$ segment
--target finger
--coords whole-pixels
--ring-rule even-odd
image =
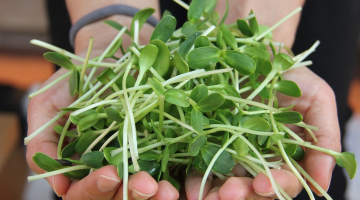
[[[295,197],[300,193],[302,189],[302,185],[301,184],[295,175],[290,171],[282,169],[280,170],[272,169],[270,170],[275,180],[284,191],[291,197]],[[261,196],[267,197],[271,197],[275,195],[275,192],[269,179],[265,174],[261,173],[259,173],[254,179],[252,184],[252,188],[253,186],[255,192]]]
[[[134,174],[129,177],[128,186],[128,192],[129,200],[136,199],[134,200],[139,200],[148,199],[153,196],[155,195],[158,190],[158,183],[147,173],[143,171],[137,172],[139,173]],[[114,198],[114,200],[122,200],[123,198],[123,189],[124,191],[123,184],[118,191]]]
[[[293,69],[283,75],[286,79],[295,81],[299,86],[302,91],[302,95],[301,98],[294,98],[282,97],[282,100],[286,100],[288,104],[295,104],[294,110],[300,112],[304,117],[304,122],[308,124],[313,125],[319,128],[319,130],[314,132],[318,140],[318,143],[313,142],[314,145],[339,152],[341,151],[340,136],[340,131],[338,123],[336,104],[334,93],[327,83],[305,67],[300,67],[302,68]],[[304,168],[308,173],[323,189],[327,190],[329,186],[333,169],[335,165],[335,160],[333,157],[318,151],[306,148],[304,160]],[[308,141],[313,141],[309,134],[306,134],[304,138]],[[308,185],[319,195],[320,193],[310,184]],[[308,77],[306,80],[301,77]]]
[[[216,179],[212,182],[212,189],[210,190],[205,198],[205,200],[220,200],[220,198],[218,193],[220,188],[225,182],[225,180],[222,180],[218,178]]]
[[[204,175],[205,174],[201,172],[196,170],[194,170],[186,177],[185,184],[186,195],[188,200],[197,200],[198,198],[202,180]],[[209,191],[211,187],[212,183],[212,178],[213,177],[209,176],[206,181],[203,193],[203,197],[205,197]]]
[[[247,175],[248,173],[246,169],[242,166],[240,164],[236,164],[233,168],[231,172],[237,177],[243,177]]]
[[[50,120],[58,113],[60,108],[68,106],[73,99],[68,93],[68,87],[67,80],[63,80],[55,85],[50,89],[41,94],[32,98],[29,103],[28,108],[28,135],[31,134]],[[46,172],[40,168],[33,162],[32,158],[35,153],[40,152],[44,153],[53,158],[57,157],[58,134],[53,131],[52,126],[65,123],[65,119],[61,118],[30,141],[27,145],[26,159],[30,168],[37,174]],[[61,174],[53,177],[46,178],[50,185],[58,196],[65,194],[70,184],[70,180]],[[42,85],[45,85],[67,72],[61,69],[57,72]]]
[[[252,187],[252,185],[253,179],[252,179],[248,177],[231,177],[223,184],[219,190],[219,195],[220,199],[233,200],[243,200],[248,199],[265,200],[269,200],[273,198],[266,197],[262,197],[255,193]]]
[[[81,180],[75,182],[71,186],[67,192],[63,197],[64,200],[80,199],[85,200],[111,200],[121,184],[121,180],[117,174],[116,167],[109,165],[111,166],[106,166],[91,173],[87,176]]]
[[[175,200],[179,199],[179,192],[174,188],[170,182],[163,180],[158,183],[158,190],[156,194],[149,199],[154,200]]]

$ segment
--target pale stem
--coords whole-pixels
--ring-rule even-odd
[[[61,149],[63,144],[64,139],[66,135],[66,133],[71,123],[70,117],[69,119],[68,117],[67,121],[64,126],[60,137],[59,140],[57,151],[57,155],[58,159],[62,159]]]
[[[118,122],[114,121],[113,121],[109,127],[99,136],[90,144],[83,154],[85,154],[91,151],[92,148],[100,142],[100,140],[104,138],[111,130],[115,125]]]
[[[56,170],[49,172],[48,172],[41,174],[30,176],[28,177],[28,181],[30,182],[36,180],[46,178],[52,176],[69,172],[79,170],[87,169],[91,169],[91,167],[84,165],[75,165],[77,166],[67,167],[62,169]]]
[[[108,144],[118,136],[119,131],[117,131],[109,137],[100,148],[99,151],[103,151],[104,148],[107,147]]]
[[[91,36],[89,43],[88,50],[86,55],[85,62],[84,61],[82,69],[81,71],[79,84],[78,89],[79,87],[79,96],[80,98],[83,94],[84,89],[83,86],[84,78],[85,74],[89,59],[90,59],[90,56],[93,44],[93,39]],[[88,81],[90,82],[89,78]]]

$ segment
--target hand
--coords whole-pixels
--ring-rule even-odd
[[[331,88],[326,82],[305,67],[300,67],[289,71],[284,74],[284,79],[296,82],[299,86],[302,92],[300,99],[278,94],[279,106],[286,107],[295,104],[293,110],[301,113],[305,123],[318,127],[319,131],[314,132],[319,142],[314,143],[311,136],[299,128],[293,130],[298,133],[304,132],[306,141],[312,142],[314,145],[340,152],[341,148],[340,139],[340,133],[337,116],[335,97]],[[220,199],[224,199],[228,200],[237,199],[251,199],[262,200],[275,198],[274,191],[268,178],[261,172],[253,179],[246,177],[247,173],[240,165],[236,165],[233,170],[235,177],[230,178],[225,181],[218,179],[213,180],[210,176],[205,186],[204,194],[205,200]],[[326,191],[329,186],[333,169],[336,162],[333,157],[324,153],[310,149],[306,149],[303,162],[303,167],[308,174]],[[296,197],[302,189],[302,186],[294,174],[290,171],[286,165],[283,165],[281,170],[272,169],[271,171],[275,180],[284,190],[291,197]],[[186,194],[189,200],[197,200],[203,173],[194,170],[186,179]],[[317,195],[321,195],[318,190],[309,183],[310,187]]]
[[[62,197],[67,200],[74,199],[104,200],[111,199],[122,199],[122,192],[123,190],[122,183],[117,174],[116,167],[112,166],[106,166],[93,172],[81,180],[72,181],[68,178],[62,175],[58,175],[47,178],[47,180],[57,195]],[[68,86],[68,80],[64,80],[45,92],[31,99],[28,109],[28,133],[31,133],[48,121],[59,112],[59,109],[67,106],[75,99],[69,95]],[[178,199],[179,193],[168,181],[162,181],[158,183],[148,174],[144,172],[140,172],[129,177],[129,193],[130,199],[147,199],[151,197],[158,200],[173,200]],[[45,172],[33,162],[32,157],[36,152],[42,152],[53,158],[56,158],[57,152],[58,134],[53,130],[51,126],[29,142],[27,148],[27,161],[31,169],[38,174]],[[53,75],[44,85],[55,79],[65,73],[65,70],[61,69]],[[54,125],[64,125],[66,121],[65,116],[57,121]]]

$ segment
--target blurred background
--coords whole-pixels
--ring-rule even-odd
[[[69,20],[60,16],[56,19],[61,21],[56,27],[50,25],[49,15],[57,15],[54,12],[48,13],[49,7],[64,6],[63,1],[47,1],[53,3],[48,3],[43,0],[0,0],[0,117],[0,189],[1,199],[8,200],[50,200],[54,198],[52,191],[45,180],[40,180],[28,183],[26,177],[32,174],[27,165],[25,159],[25,148],[23,144],[23,138],[26,133],[26,116],[27,96],[29,92],[33,91],[55,71],[55,67],[44,59],[42,55],[46,50],[32,45],[28,42],[32,39],[37,39],[57,45],[60,41],[55,41],[50,39],[50,33],[56,31],[63,31],[67,39],[67,30],[61,29],[61,24],[66,24]],[[342,89],[346,92],[347,104],[352,109],[352,114],[346,125],[346,137],[344,140],[346,146],[346,150],[354,153],[360,156],[360,111],[360,65],[359,63],[360,51],[357,50],[357,59],[356,65],[349,67],[354,69],[350,87]],[[356,190],[356,187],[360,187],[360,175],[358,174],[353,181],[347,184],[348,190]],[[316,61],[314,65],[309,68],[316,67]],[[56,2],[62,2],[60,6]],[[352,200],[350,194],[348,200]],[[360,46],[357,42],[358,49]]]

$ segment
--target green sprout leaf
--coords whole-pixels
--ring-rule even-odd
[[[196,32],[189,37],[180,45],[178,53],[181,58],[185,59],[192,46],[194,45],[196,38],[202,34],[199,30],[198,32]]]
[[[203,11],[206,5],[206,1],[204,0],[192,0],[190,4],[187,16],[188,16],[188,20],[193,23],[197,22],[199,20],[203,13]]]
[[[238,28],[245,36],[252,37],[254,34],[252,30],[246,21],[242,19],[238,19],[236,23],[237,23],[237,26]]]
[[[93,151],[82,155],[81,159],[85,165],[95,168],[100,168],[104,165],[102,165],[102,161],[104,158],[104,153],[99,151]]]
[[[98,134],[96,134],[93,132],[84,132],[78,139],[78,141],[75,146],[75,151],[78,153],[83,153],[98,136]]]
[[[208,46],[210,47],[201,47],[193,50],[189,52],[188,57],[188,64],[190,68],[197,69],[205,69],[211,67],[209,66],[218,62],[220,58],[221,52],[222,51],[217,48]]]
[[[204,132],[203,131],[203,116],[202,111],[201,113],[198,109],[194,108],[193,108],[191,112],[191,125],[194,129],[200,133]]]
[[[177,24],[175,17],[168,15],[161,19],[161,20],[157,26],[156,27],[151,36],[150,41],[155,40],[160,40],[164,42],[168,42],[166,41],[170,38],[174,31],[176,27],[176,22]]]
[[[203,98],[198,102],[196,106],[200,111],[205,112],[210,112],[217,109],[218,108],[224,103],[225,99],[221,94],[217,93],[213,93]]]
[[[148,81],[156,95],[160,97],[160,96],[164,94],[165,92],[164,88],[160,81],[159,81],[155,78],[149,78]]]
[[[192,156],[196,156],[198,155],[201,148],[206,144],[207,140],[207,138],[203,135],[199,135],[194,138],[193,139],[189,144],[188,149],[188,154]]]
[[[237,138],[232,144],[232,145],[234,149],[240,157],[241,156],[246,156],[248,154],[249,150],[250,150],[248,145],[240,138]]]
[[[223,17],[220,23],[218,24],[222,24],[225,23],[226,20],[229,13],[229,4],[228,0],[226,2],[226,9]]]
[[[230,46],[233,50],[237,50],[238,47],[237,44],[235,37],[235,35],[234,37],[228,28],[225,24],[221,24],[220,27],[220,29],[222,33],[223,38],[226,44]]]
[[[282,53],[278,53],[274,58],[273,63],[274,68],[278,69],[283,71],[289,69],[294,63],[294,62],[290,56],[286,54]]]
[[[212,170],[221,174],[226,174],[230,173],[235,164],[233,159],[230,154],[227,151],[223,151],[218,158],[213,166]],[[203,158],[206,164],[209,165],[215,154],[220,150],[220,146],[214,145],[212,145],[208,144],[210,145],[205,145],[201,150],[201,155]]]
[[[251,58],[244,54],[237,51],[232,50],[228,50],[223,52],[223,56],[222,57],[225,63],[236,70],[241,74],[245,75],[249,75],[255,72],[256,67],[255,63]]]
[[[134,35],[134,26],[135,28],[134,24],[137,19],[139,22],[139,29],[141,29],[144,24],[147,20],[155,11],[155,9],[151,8],[146,8],[142,10],[141,10],[134,15],[132,20],[130,32],[133,39]]]
[[[71,70],[75,69],[75,66],[68,57],[59,53],[55,52],[48,52],[43,55],[45,59],[55,64],[68,70]]]
[[[171,62],[172,65],[177,68],[180,73],[182,74],[188,72],[189,72],[189,68],[187,63],[180,57],[178,53],[175,53],[174,56],[173,60]]]
[[[140,71],[145,72],[149,70],[150,68],[155,62],[157,58],[159,50],[158,50],[157,46],[156,46],[152,44],[148,44],[142,49],[141,54],[139,60]]]
[[[255,116],[245,121],[242,126],[249,129],[259,131],[265,131],[269,129],[270,127],[269,123],[263,118],[258,116]]]
[[[255,34],[253,35],[257,35],[259,32],[259,27],[258,23],[256,19],[256,17],[252,17],[254,18],[249,19],[249,24],[251,28],[253,33]],[[253,10],[251,10],[250,14],[254,14]]]
[[[111,156],[111,151],[116,150],[114,149],[118,149],[115,147],[107,147],[103,149],[103,153],[106,160],[110,165],[118,166],[118,165],[123,163],[123,152],[117,154],[113,156]]]
[[[80,120],[78,124],[79,129],[82,131],[83,131],[91,127],[96,124],[99,121],[100,117],[99,119],[99,114],[97,113],[92,113],[90,114],[85,117],[81,119]]]
[[[150,161],[138,160],[138,163],[140,167],[140,171],[144,171],[148,173],[149,175],[153,176],[158,174],[160,170],[160,164],[158,162],[154,161]],[[129,168],[129,172],[134,173],[136,173],[133,165],[130,165]]]
[[[169,102],[169,103],[183,107],[187,107],[191,105],[190,104],[188,100],[188,97],[184,91],[179,89],[169,89],[164,93],[165,95],[165,101]]]
[[[296,97],[300,97],[301,95],[301,91],[299,87],[295,82],[287,80],[282,80],[284,81],[279,81],[275,83],[274,88],[278,91],[289,96]]]
[[[202,99],[206,97],[207,95],[208,97],[208,90],[206,86],[202,84],[195,86],[190,94],[190,97],[193,101],[198,102]]]
[[[197,26],[194,24],[190,22],[185,22],[182,27],[181,29],[181,33],[186,37],[188,38],[189,37],[197,31]]]
[[[205,47],[210,46],[210,42],[208,38],[209,37],[203,36],[198,36],[200,37],[196,38],[195,43],[195,48]]]
[[[105,110],[106,113],[109,118],[115,121],[120,122],[124,121],[123,115],[122,117],[119,111],[119,110],[116,109],[112,107],[107,107]]]
[[[275,120],[276,121],[280,123],[289,124],[298,123],[302,121],[303,119],[302,115],[298,112],[294,111],[285,111],[283,112],[277,113],[273,115]]]
[[[357,165],[355,158],[355,155],[352,153],[347,152],[343,152],[335,155],[334,156],[336,160],[336,162],[340,167],[344,167],[346,170],[350,179],[353,179],[356,173]]]
[[[156,59],[154,63],[153,62],[153,67],[157,72],[160,76],[164,76],[167,72],[169,70],[170,64],[170,53],[169,49],[165,43],[163,41],[159,40],[152,40],[150,43],[154,45],[158,48],[158,54]]]

